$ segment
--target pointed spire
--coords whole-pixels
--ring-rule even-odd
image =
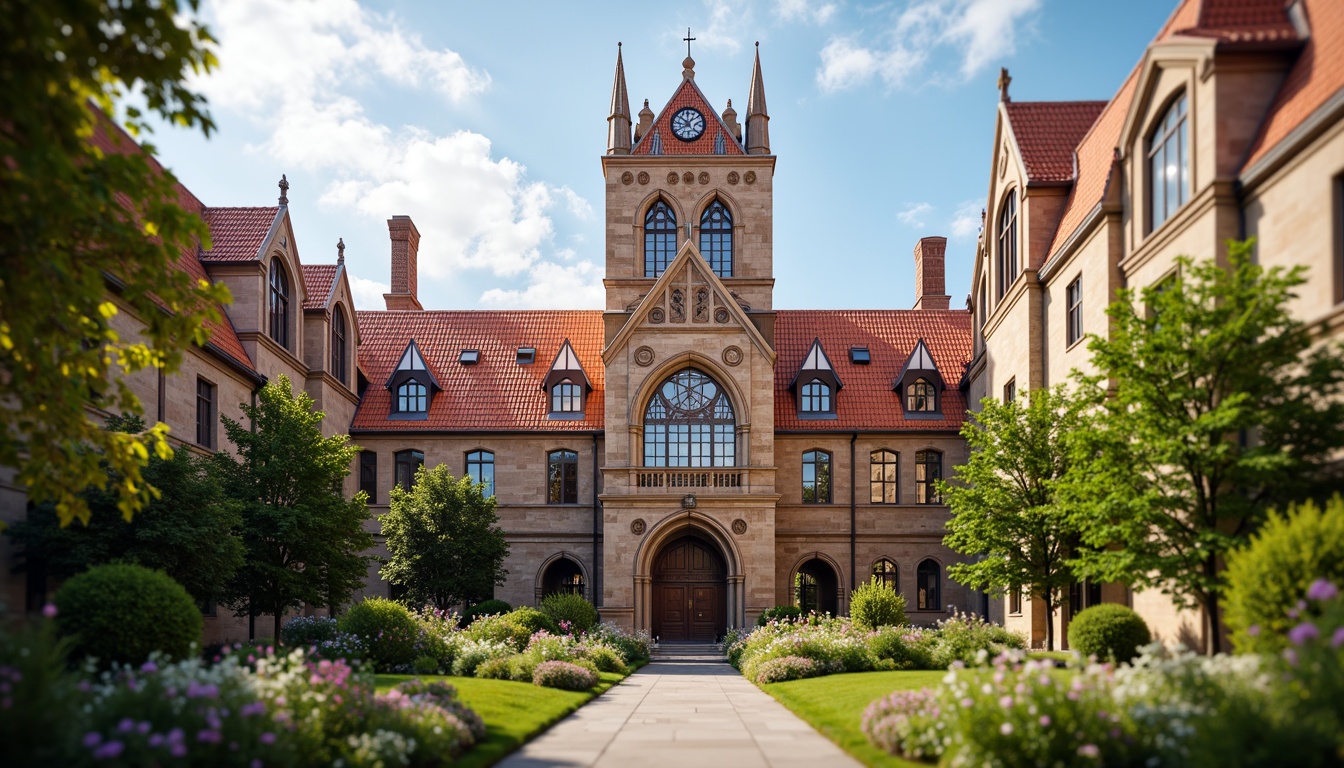
[[[759,55],[759,42],[757,42],[747,108],[746,129],[746,147],[748,154],[770,154],[768,127],[769,118],[766,104],[765,93]]]
[[[285,174],[282,174],[282,178],[278,184],[280,191],[279,204],[282,206],[287,206],[288,202],[287,192],[290,186]]]
[[[339,265],[344,263],[345,246],[343,242],[343,237],[338,239],[337,249],[338,253],[338,259],[337,264]]]
[[[631,123],[630,110],[620,42],[618,42],[618,55],[616,64],[609,117],[607,154],[629,154],[631,149]]]

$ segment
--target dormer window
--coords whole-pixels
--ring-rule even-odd
[[[413,378],[398,386],[396,394],[396,409],[398,413],[427,413],[427,391],[425,385]]]
[[[929,350],[924,341],[920,338],[893,385],[893,389],[902,399],[906,418],[941,418],[941,393],[946,387]]]
[[[579,385],[575,384],[569,379],[564,379],[552,387],[552,402],[551,411],[555,413],[582,413],[582,391]]]
[[[415,341],[411,339],[397,366],[385,385],[391,395],[390,419],[426,419],[432,402],[433,393],[441,388],[432,372],[427,365]]]
[[[460,351],[459,360],[460,365],[474,365],[480,362],[480,351],[472,349],[465,349]]]
[[[814,379],[802,387],[800,393],[800,411],[804,413],[826,413],[832,411],[831,402],[831,387],[818,379]]]
[[[568,339],[566,338],[542,384],[542,389],[549,393],[550,401],[549,419],[583,419],[586,395],[592,388],[583,368]]]
[[[836,419],[836,394],[842,386],[818,338],[811,346],[789,388],[796,393],[798,414],[801,419]]]
[[[516,359],[517,365],[532,365],[535,361],[536,349],[533,347],[517,347]]]
[[[919,378],[907,388],[907,400],[906,411],[911,412],[937,412],[937,394],[933,385],[923,378]]]
[[[871,363],[871,355],[869,347],[855,346],[850,348],[850,357],[851,363],[866,365]]]

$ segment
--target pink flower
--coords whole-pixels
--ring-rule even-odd
[[[1014,729],[1011,723],[1006,722],[1000,725],[1000,733],[1006,736],[1012,734]]]
[[[1050,727],[1052,720],[1048,715],[1044,715],[1040,717],[1039,722],[1042,727]]]
[[[1307,598],[1314,601],[1320,602],[1330,600],[1338,595],[1338,590],[1335,585],[1325,579],[1318,579],[1311,584],[1307,594]]]
[[[1089,743],[1083,745],[1078,748],[1077,753],[1078,755],[1089,758],[1096,758],[1100,756],[1100,750],[1098,746],[1094,744]]]
[[[1246,631],[1248,636],[1253,637],[1258,637],[1261,632],[1261,627],[1257,624],[1253,624],[1248,627]]]
[[[43,616],[49,619],[55,618],[58,614],[58,609],[53,603],[46,603],[42,610]]]
[[[1331,642],[1331,648],[1337,650],[1343,646],[1344,646],[1344,627],[1339,627],[1333,634]]]

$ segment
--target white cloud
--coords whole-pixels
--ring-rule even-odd
[[[981,214],[983,202],[975,200],[969,200],[960,204],[956,210],[950,225],[951,236],[955,239],[974,239],[978,234],[982,225],[982,219]]]
[[[571,264],[559,264],[551,262],[539,262],[529,270],[527,287],[518,290],[492,289],[483,292],[480,301],[482,305],[506,308],[548,308],[559,309],[590,308],[602,306],[604,295],[600,269],[590,261],[584,260]]]
[[[934,210],[934,206],[926,202],[922,202],[915,204],[909,204],[900,212],[896,213],[896,218],[907,225],[917,228],[922,228],[925,223],[926,216]]]
[[[731,3],[724,0],[703,0],[708,14],[708,26],[698,30],[693,27],[691,34],[695,37],[694,46],[709,51],[736,54],[742,47],[741,36],[749,26],[751,15],[750,3]],[[682,38],[680,31],[676,37]]]
[[[816,76],[819,87],[827,93],[854,87],[878,77],[890,88],[902,87],[922,71],[934,52],[943,48],[951,49],[960,59],[960,75],[967,78],[1015,53],[1018,27],[1040,8],[1041,0],[920,0],[904,9],[874,42],[864,44],[855,36],[836,36],[820,51],[821,63]],[[779,0],[781,9],[792,4],[798,0]]]
[[[385,305],[384,294],[390,293],[390,285],[361,277],[351,274],[347,274],[355,305],[358,310],[374,310],[383,309]]]
[[[776,0],[776,11],[780,19],[786,21],[799,21],[810,22],[820,25],[826,24],[839,9],[835,3],[817,3],[810,0]]]

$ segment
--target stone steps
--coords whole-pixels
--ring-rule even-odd
[[[718,644],[668,643],[662,643],[651,653],[651,661],[666,663],[726,663],[726,658],[720,650]]]

